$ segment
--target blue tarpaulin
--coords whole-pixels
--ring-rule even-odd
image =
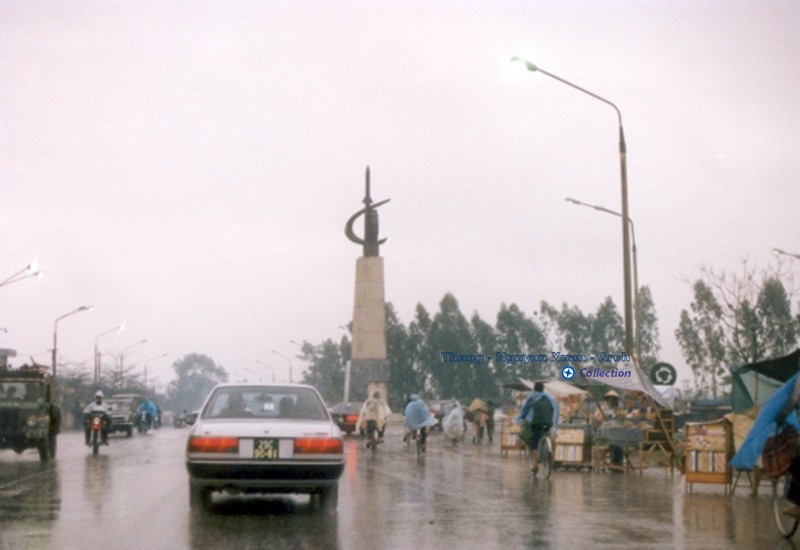
[[[752,470],[763,451],[767,439],[771,436],[775,435],[777,427],[776,418],[790,397],[796,380],[800,374],[796,374],[782,385],[763,406],[748,435],[736,454],[730,462],[731,467],[742,470]],[[786,420],[791,424],[796,428],[800,428],[796,413],[792,412]]]

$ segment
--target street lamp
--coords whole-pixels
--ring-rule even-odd
[[[162,353],[162,354],[152,357],[144,361],[144,385],[146,391],[147,389],[147,364],[151,361],[165,357],[169,354],[165,353]]]
[[[39,278],[45,275],[45,271],[39,271],[31,272],[34,268],[34,264],[30,263],[23,269],[14,274],[0,283],[0,287],[1,287],[33,277]]]
[[[255,360],[255,363],[268,368],[271,372],[272,382],[275,383],[275,373],[273,367],[269,365],[258,360]]]
[[[55,381],[57,373],[57,333],[59,321],[65,318],[76,314],[80,312],[92,309],[94,306],[80,306],[80,307],[57,318],[54,323],[53,347],[52,354],[52,360],[53,380]]]
[[[122,384],[124,365],[124,353],[128,350],[136,346],[146,343],[148,339],[144,339],[137,342],[123,349],[119,354],[119,383]]]
[[[280,353],[274,349],[271,349],[272,353],[273,353],[285,359],[289,362],[289,382],[293,384],[292,371],[292,363],[290,358]]]
[[[99,382],[100,374],[100,353],[98,347],[98,341],[101,337],[114,332],[123,330],[125,325],[121,325],[102,333],[95,338],[94,353],[94,384],[96,388]]]
[[[512,63],[516,61],[522,62],[527,70],[534,72],[539,72],[605,103],[614,109],[618,117],[619,135],[619,151],[621,175],[621,187],[623,246],[624,294],[625,342],[626,352],[633,354],[633,335],[631,293],[631,258],[629,224],[628,223],[629,217],[627,184],[626,147],[621,113],[618,107],[610,101],[587,90],[542,69],[530,62],[515,56],[511,59]]]
[[[796,254],[784,251],[784,250],[777,248],[773,248],[772,250],[775,255],[785,255],[790,257],[794,259],[800,259],[800,254]]]
[[[633,270],[634,302],[633,306],[635,314],[636,346],[637,356],[641,361],[641,325],[639,305],[638,265],[636,240],[635,237],[635,229],[633,220],[629,218],[632,240],[633,266]],[[601,206],[588,204],[573,198],[567,197],[566,201],[576,205],[592,208],[598,211],[620,217],[623,217],[620,213]]]

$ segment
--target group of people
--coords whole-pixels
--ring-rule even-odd
[[[97,390],[94,395],[94,400],[85,407],[83,411],[84,419],[85,443],[87,446],[91,445],[90,440],[90,434],[91,430],[90,419],[93,414],[98,413],[102,414],[101,435],[101,444],[108,445],[108,430],[111,420],[111,407],[104,400],[104,395],[102,390]],[[150,428],[154,422],[159,422],[160,411],[156,405],[149,399],[145,399],[138,407],[137,412],[140,415],[146,415],[145,418],[149,418]]]
[[[461,405],[455,397],[444,407],[441,425],[444,438],[455,446],[463,438],[468,428],[471,432],[472,443],[481,444],[485,433],[490,444],[493,442],[495,423],[494,418],[495,406],[491,401],[485,402],[477,398],[466,408]],[[357,425],[367,433],[367,448],[383,442],[385,427],[391,411],[378,390],[362,404]],[[412,394],[407,399],[403,409],[405,427],[404,442],[408,442],[412,437],[419,437],[421,442],[421,452],[425,450],[428,429],[434,427],[439,423],[424,400],[417,394]],[[543,390],[538,383],[529,399],[543,395]],[[532,416],[534,411],[523,408],[524,416]],[[554,425],[552,419],[548,418],[548,425]],[[549,401],[556,402],[552,397],[547,396]],[[372,437],[373,432],[377,432],[377,438]],[[554,416],[557,420],[557,409]]]

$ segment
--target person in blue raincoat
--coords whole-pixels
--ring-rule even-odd
[[[520,424],[527,423],[531,425],[532,431],[532,440],[529,446],[530,454],[530,467],[531,471],[534,476],[538,473],[538,444],[540,439],[551,429],[556,429],[558,426],[559,414],[559,406],[557,402],[554,398],[544,391],[544,382],[535,382],[533,391],[526,399],[518,415],[514,420],[515,423]],[[551,418],[536,418],[534,414],[534,410],[536,402],[541,399],[547,399],[550,403],[552,414]]]
[[[138,411],[140,415],[144,413],[148,415],[146,421],[148,428],[152,428],[154,419],[155,420],[158,413],[158,409],[152,401],[148,399],[144,399],[146,400],[139,405]]]
[[[427,428],[436,425],[436,420],[427,405],[418,394],[412,394],[404,412],[405,422],[406,426],[413,435],[418,429],[421,442],[421,449],[424,453],[427,433]]]

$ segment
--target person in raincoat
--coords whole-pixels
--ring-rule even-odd
[[[405,423],[411,434],[415,434],[418,429],[421,443],[421,449],[424,453],[427,433],[427,428],[436,425],[436,420],[427,405],[418,394],[412,394],[404,412]]]
[[[454,397],[448,405],[448,412],[442,422],[442,426],[444,437],[452,441],[452,445],[456,446],[458,440],[462,438],[465,432],[464,419],[464,412],[457,400]]]
[[[375,391],[372,397],[365,401],[360,411],[358,422],[358,426],[363,426],[366,431],[368,437],[367,448],[371,446],[371,435],[373,430],[378,430],[378,443],[383,442],[383,436],[387,419],[391,412],[387,404],[381,399],[381,395],[379,391]]]
[[[488,417],[488,406],[483,400],[476,398],[471,403],[468,408],[469,416],[469,420],[471,424],[472,443],[482,444],[483,436],[484,431]]]
[[[559,406],[556,400],[544,391],[544,383],[537,381],[534,385],[534,390],[526,399],[519,413],[513,421],[518,424],[527,424],[531,429],[531,440],[527,443],[530,453],[530,465],[531,473],[535,476],[538,472],[538,442],[549,430],[558,428]],[[538,418],[534,410],[547,408],[551,412],[545,417]],[[549,407],[540,407],[536,404],[541,398],[549,402]]]

